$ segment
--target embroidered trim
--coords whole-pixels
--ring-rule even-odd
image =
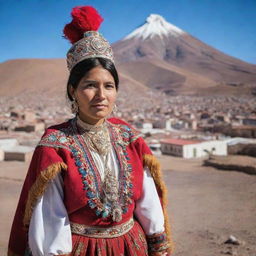
[[[127,143],[128,135],[127,131],[128,131],[132,130],[127,126],[126,125],[127,129],[124,133],[119,126],[111,126],[110,132],[111,140],[113,146],[115,150],[120,166],[120,175],[118,175],[122,178],[120,179],[119,192],[121,196],[122,194],[121,202],[123,213],[126,213],[128,210],[128,204],[132,204],[133,190],[133,185],[131,180],[132,178],[132,166],[129,162],[130,158],[128,157],[127,146],[130,143]]]
[[[159,252],[168,249],[170,246],[168,242],[168,240],[165,232],[160,233],[146,236],[148,244],[148,248],[150,252]]]
[[[43,137],[38,144],[38,146],[45,146],[57,148],[62,148],[66,149],[70,151],[70,149],[68,145],[69,144],[69,140],[68,136],[70,133],[70,129],[68,128],[64,128],[61,130],[55,131]]]
[[[74,156],[76,165],[81,176],[85,192],[88,199],[88,204],[91,209],[95,209],[96,215],[105,218],[111,215],[113,220],[121,221],[121,217],[115,218],[117,211],[121,211],[124,215],[128,210],[128,204],[132,204],[133,190],[132,192],[133,186],[131,179],[132,167],[130,163],[128,163],[129,159],[127,151],[127,145],[131,142],[128,131],[131,132],[131,128],[123,125],[121,130],[120,127],[113,124],[107,121],[107,126],[110,134],[112,146],[115,150],[120,165],[119,194],[118,202],[111,204],[108,202],[104,202],[104,198],[101,198],[102,185],[99,173],[86,143],[79,131],[77,126],[76,119],[72,119],[72,127],[74,136],[73,143],[70,143],[70,149]],[[135,140],[135,136],[131,135],[132,136]],[[119,206],[117,210],[116,205]],[[124,133],[124,127],[126,128]]]
[[[74,156],[75,163],[81,176],[85,194],[88,199],[88,204],[90,208],[95,210],[97,216],[107,217],[105,213],[108,209],[105,209],[100,199],[101,186],[100,188],[101,183],[100,176],[95,164],[94,163],[91,155],[81,135],[77,129],[76,121],[72,119],[72,128],[74,131],[74,136],[73,143],[69,146]]]
[[[97,216],[105,218],[111,215],[115,219],[120,221],[120,218],[115,218],[116,214],[120,215],[119,211],[125,214],[128,210],[128,205],[133,203],[132,165],[129,163],[130,159],[128,156],[127,146],[141,135],[135,130],[126,125],[120,124],[113,124],[107,120],[106,123],[111,139],[111,143],[114,149],[120,166],[119,181],[119,192],[118,190],[119,198],[115,204],[117,207],[106,202],[101,198],[102,188],[102,184],[99,172],[94,162],[87,144],[85,140],[82,136],[82,132],[77,125],[77,119],[73,118],[70,122],[68,127],[55,131],[41,139],[38,146],[47,146],[57,148],[63,148],[70,151],[72,153],[82,181],[85,194],[88,200],[87,202],[90,208],[95,210]]]
[[[49,144],[45,143],[39,143],[38,146],[43,146],[57,148],[63,148],[69,151],[71,151],[70,148],[62,145],[55,145],[48,143]]]
[[[84,236],[96,238],[113,238],[121,236],[125,234],[129,231],[131,230],[134,225],[134,221],[132,217],[130,220],[126,222],[119,225],[103,228],[104,227],[90,226],[74,223],[70,223],[72,233]]]
[[[120,134],[120,141],[119,141],[121,144],[126,146],[138,139],[141,135],[138,131],[132,128],[127,125],[121,124],[114,124],[110,123],[113,128],[115,129],[118,134]]]

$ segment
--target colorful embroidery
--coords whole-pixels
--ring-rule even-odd
[[[108,203],[103,203],[101,199],[101,193],[102,187],[100,175],[94,162],[89,149],[82,135],[78,129],[76,121],[76,117],[70,121],[71,125],[58,131],[56,131],[42,138],[39,145],[57,148],[63,148],[71,151],[74,157],[75,163],[81,176],[83,187],[85,194],[88,199],[88,204],[91,209],[94,209],[97,216],[105,218],[110,216],[112,206]],[[130,159],[127,150],[127,146],[134,141],[140,136],[138,132],[126,125],[117,124],[113,124],[107,121],[107,125],[110,133],[111,141],[112,145],[115,150],[120,167],[119,180],[119,204],[121,207],[124,215],[128,210],[128,205],[133,202],[132,166],[129,162]]]
[[[55,131],[43,137],[38,144],[38,146],[43,146],[57,148],[63,148],[69,151],[70,151],[70,146],[68,145],[72,144],[72,137],[73,133],[72,128],[73,127],[69,126],[56,131]]]
[[[132,166],[129,162],[130,158],[128,157],[127,146],[129,144],[140,136],[136,133],[129,127],[125,125],[111,125],[110,127],[110,131],[111,141],[114,148],[117,154],[117,157],[119,161],[120,165],[120,177],[122,177],[119,188],[120,190],[120,194],[122,195],[121,202],[123,213],[126,213],[128,210],[128,204],[132,203],[133,192],[132,175]]]
[[[111,124],[112,128],[114,128],[115,129],[117,134],[121,136],[120,137],[122,145],[128,145],[140,137],[140,133],[134,129],[128,126],[129,125],[117,124]]]
[[[77,128],[76,122],[72,120],[72,126],[74,130],[74,143],[70,147],[75,159],[76,164],[79,172],[82,177],[83,186],[85,191],[86,196],[88,199],[88,204],[90,208],[95,210],[97,216],[107,217],[106,213],[108,210],[109,205],[103,205],[100,199],[101,186],[101,182],[98,170],[97,169],[92,158],[89,150]]]
[[[58,148],[63,148],[69,150],[70,150],[69,146],[68,145],[68,140],[67,135],[68,129],[64,129],[61,131],[56,131],[42,138],[39,143],[38,146],[44,146]]]
[[[170,246],[168,242],[167,237],[165,232],[162,232],[162,233],[150,235],[147,236],[148,247],[150,252],[159,252],[168,249]]]
[[[99,238],[113,238],[121,236],[125,234],[129,231],[131,230],[134,225],[134,221],[132,217],[130,220],[126,222],[119,225],[114,226],[105,228],[94,226],[90,226],[74,223],[70,223],[72,233],[88,237]]]

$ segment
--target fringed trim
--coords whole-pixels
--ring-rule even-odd
[[[29,192],[25,209],[24,219],[23,220],[23,224],[28,227],[32,214],[32,213],[38,199],[39,198],[43,195],[47,187],[49,181],[53,179],[62,169],[67,171],[67,166],[65,163],[61,162],[59,163],[55,163],[47,167],[45,170],[41,171],[40,175],[37,178],[35,182],[32,186]]]
[[[163,180],[162,177],[161,167],[159,162],[156,157],[150,154],[147,154],[143,155],[144,166],[148,167],[156,185],[157,189],[161,191],[162,195],[162,204],[165,222],[165,231],[170,245],[170,249],[172,253],[174,249],[174,244],[172,239],[171,236],[171,230],[169,222],[169,219],[167,211],[167,202],[168,204],[167,194],[168,192]]]

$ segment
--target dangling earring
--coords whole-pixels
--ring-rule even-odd
[[[76,100],[77,99],[73,99],[73,101],[71,103],[71,110],[73,114],[77,114],[78,112],[78,108],[79,110],[78,105],[78,104]]]
[[[115,103],[112,110],[113,117],[114,116],[118,115],[117,114],[118,109]]]

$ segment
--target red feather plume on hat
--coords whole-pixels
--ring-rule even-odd
[[[63,32],[64,33],[64,37],[70,41],[73,44],[83,38],[83,34],[87,31],[97,31],[102,23],[103,19],[100,15],[96,9],[90,6],[79,6],[73,8],[71,14],[73,19],[69,24],[65,25]]]

